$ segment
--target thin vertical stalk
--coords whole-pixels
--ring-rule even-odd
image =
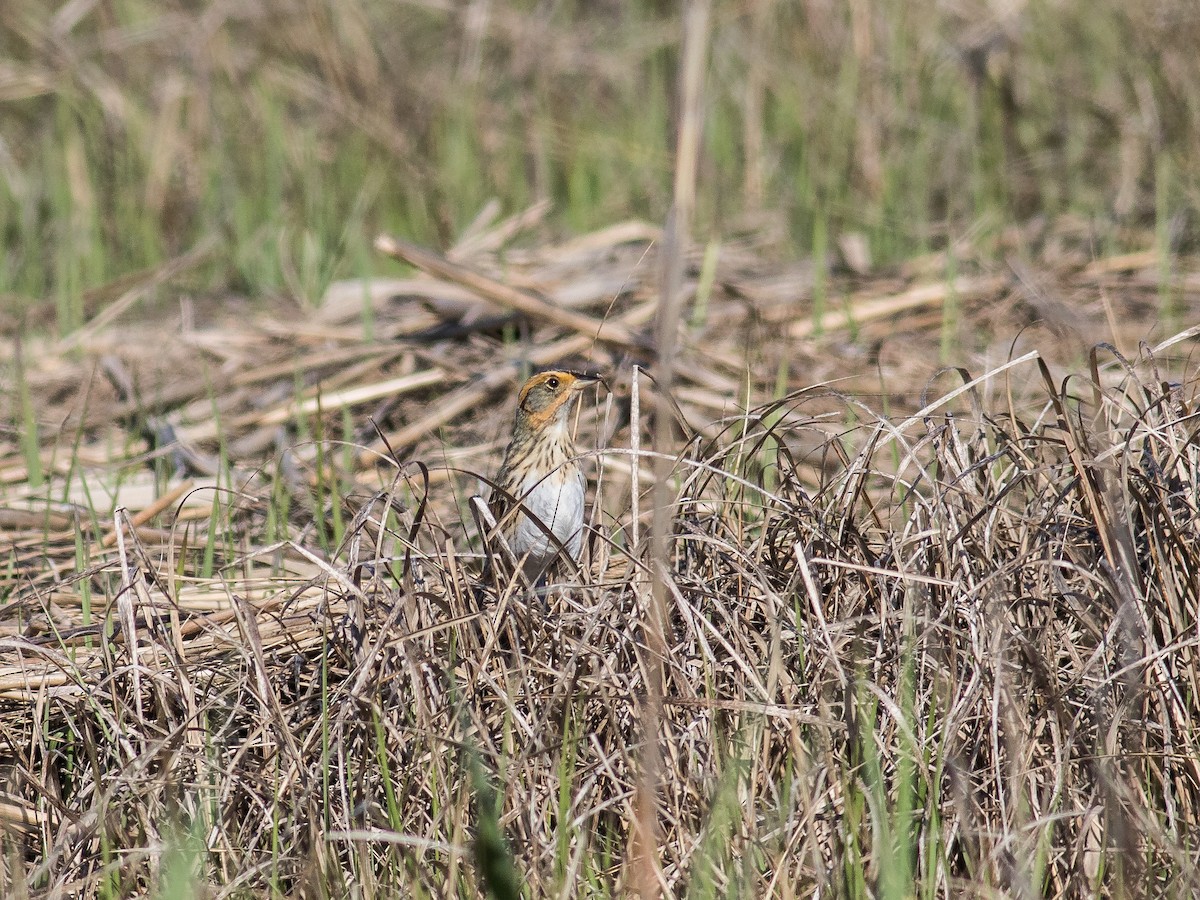
[[[642,897],[660,897],[666,885],[658,858],[659,835],[657,802],[662,769],[661,724],[667,648],[665,636],[668,566],[668,542],[673,507],[670,489],[671,461],[673,441],[671,395],[682,308],[683,269],[695,204],[696,175],[700,148],[705,69],[711,13],[709,0],[692,0],[685,9],[678,128],[672,207],[666,222],[662,262],[662,291],[656,328],[658,359],[657,385],[658,390],[654,440],[656,455],[650,569],[652,574],[650,606],[644,628],[646,699],[640,711],[642,742],[639,777],[635,799],[633,884]]]

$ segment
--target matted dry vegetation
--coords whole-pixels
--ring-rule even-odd
[[[693,309],[680,343],[668,566],[658,567],[650,552],[652,363],[644,333],[657,301],[655,229],[632,222],[558,246],[498,252],[533,216],[476,228],[444,257],[403,249],[437,277],[336,285],[317,312],[185,306],[168,322],[124,324],[119,317],[62,341],[21,344],[5,420],[38,425],[39,453],[23,453],[17,432],[3,436],[5,574],[0,699],[4,894],[41,896],[472,895],[486,876],[502,896],[507,858],[493,832],[493,798],[514,867],[531,895],[609,896],[656,878],[669,893],[703,896],[1189,896],[1197,890],[1200,543],[1195,330],[1173,336],[1154,322],[1165,289],[1181,322],[1196,319],[1195,270],[1145,254],[1089,262],[1067,230],[1053,236],[1059,267],[977,271],[938,281],[939,258],[869,281],[842,274],[826,285],[839,302],[813,337],[810,270],[764,266],[751,246],[722,246],[709,290],[699,254],[685,287]],[[607,370],[614,392],[584,403],[578,427],[595,478],[590,548],[580,572],[536,600],[513,588],[476,605],[477,540],[465,503],[497,462],[522,366],[576,359]],[[630,855],[650,727],[663,755],[654,785],[655,867],[639,869]],[[666,654],[655,659],[646,632],[654,573],[667,579]],[[658,666],[665,681],[661,716],[644,702]],[[933,363],[948,334],[956,370]]]

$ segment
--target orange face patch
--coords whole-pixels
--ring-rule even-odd
[[[572,394],[572,386],[575,380],[569,373],[547,372],[535,377],[528,382],[519,396],[519,403],[527,418],[530,425],[536,429],[544,425],[553,419],[562,406],[570,401]]]

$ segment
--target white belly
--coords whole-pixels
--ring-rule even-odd
[[[560,475],[554,474],[541,480],[529,479],[522,487],[524,495],[521,499],[522,507],[547,527],[568,551],[572,558],[578,558],[582,542],[585,485],[582,474],[577,469]],[[559,551],[557,545],[527,515],[518,515],[511,547],[518,558],[528,555],[526,571],[544,569]]]

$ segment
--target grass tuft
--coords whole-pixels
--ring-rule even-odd
[[[194,397],[169,414],[176,432],[219,442],[215,487],[191,488],[153,517],[118,515],[119,540],[106,542],[112,515],[67,517],[43,506],[64,479],[95,481],[94,440],[69,421],[61,433],[79,460],[50,472],[26,531],[8,527],[11,547],[36,546],[48,568],[15,551],[1,616],[11,655],[0,667],[7,891],[112,896],[395,894],[621,896],[644,876],[631,860],[644,740],[661,746],[653,804],[665,890],[690,896],[942,897],[967,889],[1016,895],[1186,896],[1196,890],[1197,735],[1200,518],[1194,417],[1200,398],[1184,335],[1128,358],[1097,349],[1087,372],[1065,377],[1033,353],[977,374],[961,368],[919,398],[893,396],[887,417],[864,398],[822,388],[795,389],[768,344],[747,369],[724,369],[719,349],[681,346],[679,421],[697,430],[669,460],[663,656],[648,660],[643,631],[651,600],[648,541],[629,542],[630,424],[608,421],[588,403],[579,427],[605,477],[583,571],[536,600],[517,591],[477,601],[471,530],[460,523],[461,497],[476,484],[467,467],[495,454],[487,440],[472,451],[465,436],[503,427],[506,411],[477,408],[466,423],[432,425],[412,463],[367,471],[345,453],[346,413],[323,402],[301,419],[283,408],[258,411],[264,423],[299,423],[307,432],[275,465],[248,466],[252,398],[192,377]],[[133,510],[138,482],[166,489],[135,440],[108,442],[125,473],[102,503]],[[719,399],[696,388],[723,378],[750,396],[750,409],[704,420]],[[260,371],[307,403],[306,371],[263,358]],[[647,678],[661,665],[661,715],[644,718]],[[993,306],[963,296],[959,313],[975,330]],[[925,315],[925,362],[941,347],[940,317]],[[97,385],[87,416],[125,408]],[[637,450],[645,510],[655,454]],[[727,322],[728,297],[715,287],[707,319]],[[435,459],[436,429],[449,427],[457,437]],[[1140,281],[1146,309],[1155,308],[1153,272]],[[41,370],[28,373],[30,394],[46,398]]]

